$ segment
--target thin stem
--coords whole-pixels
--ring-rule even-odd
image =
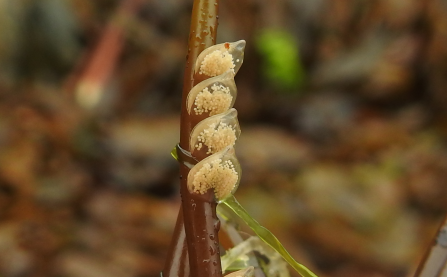
[[[170,247],[163,272],[163,277],[186,277],[190,276],[189,262],[188,255],[188,251],[186,242],[186,238],[184,226],[182,206],[180,208]]]
[[[174,233],[174,240],[170,248],[169,259],[184,259],[187,255],[189,258],[190,275],[196,277],[222,277],[221,269],[218,233],[220,227],[220,223],[216,215],[216,208],[217,204],[212,190],[202,195],[191,194],[187,188],[187,177],[190,169],[181,163],[180,169],[182,204],[182,209],[179,213],[176,229]],[[194,79],[194,65],[199,54],[206,48],[215,44],[218,21],[218,14],[219,0],[194,0],[189,38],[187,59],[185,68],[182,98],[180,134],[180,146],[190,151],[189,146],[189,139],[191,131],[194,127],[186,107],[187,96],[192,87],[200,81]],[[185,264],[184,260],[177,261],[167,261],[163,275],[172,277],[179,271],[173,269],[173,265]],[[180,215],[182,212],[188,252],[185,256],[182,239],[182,235]],[[175,275],[184,277],[189,276],[184,269],[183,275]]]
[[[92,51],[82,59],[78,67],[67,81],[65,85],[65,90],[69,93],[76,93],[77,100],[83,106],[87,108],[91,108],[95,106],[99,100],[102,93],[117,66],[119,58],[123,49],[126,24],[139,11],[141,4],[141,0],[122,0],[115,13],[109,22],[105,27],[96,45]]]

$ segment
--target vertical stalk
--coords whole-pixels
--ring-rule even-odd
[[[165,277],[182,276],[207,277],[222,277],[218,236],[220,223],[216,215],[216,208],[217,204],[212,189],[202,195],[191,194],[187,188],[187,179],[189,168],[180,163],[180,171],[182,204],[168,258],[163,274]],[[194,79],[194,65],[199,54],[205,49],[215,44],[217,29],[219,0],[194,0],[189,37],[187,58],[184,76],[181,110],[180,145],[183,149],[190,151],[189,146],[190,133],[194,126],[188,113],[186,103],[188,92],[200,81]],[[185,257],[189,257],[189,271],[180,269],[178,265],[185,264]],[[182,237],[186,237],[187,252],[183,241]],[[182,235],[182,225],[184,226],[185,236]],[[183,213],[183,224],[181,218]]]
[[[180,207],[179,213],[173,235],[171,241],[170,249],[168,250],[168,254],[166,258],[165,265],[163,272],[163,277],[189,277],[190,275],[188,252],[186,241],[186,237],[185,233],[182,207]]]
[[[70,93],[75,92],[78,103],[85,108],[91,109],[96,105],[101,98],[105,87],[113,74],[116,67],[123,48],[127,22],[138,12],[142,3],[142,0],[122,0],[116,11],[111,19],[104,29],[96,45],[92,51],[84,57],[78,67],[69,79],[65,85],[66,91]]]

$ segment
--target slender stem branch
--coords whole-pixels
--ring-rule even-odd
[[[216,208],[217,204],[212,190],[202,195],[191,194],[187,188],[187,177],[190,169],[181,163],[180,169],[182,204],[174,234],[174,240],[170,248],[169,259],[181,259],[177,261],[167,261],[164,273],[165,277],[181,276],[185,277],[190,275],[196,277],[222,277],[221,268],[218,235],[220,223],[216,215]],[[199,54],[206,48],[214,45],[216,40],[219,0],[194,0],[189,38],[187,59],[185,68],[182,98],[180,135],[180,147],[189,150],[189,140],[191,131],[194,126],[187,111],[186,102],[188,93],[199,81],[194,79],[194,65]],[[185,270],[181,271],[174,267],[185,263],[184,259],[189,256],[189,273]],[[183,240],[186,237],[188,251],[186,256]],[[182,236],[182,224],[184,228],[186,236]],[[183,213],[183,224],[180,219]]]
[[[64,86],[65,90],[68,94],[75,93],[79,104],[88,108],[92,108],[100,98],[100,96],[117,66],[118,61],[124,45],[125,25],[138,11],[142,4],[141,0],[122,0],[116,11],[102,32],[100,37],[97,42],[96,46],[82,57],[79,63],[67,80]]]
[[[188,251],[186,241],[185,229],[184,228],[183,213],[182,206],[180,208],[176,224],[172,238],[171,245],[165,262],[165,266],[163,272],[163,277],[190,277],[190,272],[188,255]]]

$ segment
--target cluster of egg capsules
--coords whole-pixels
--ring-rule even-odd
[[[221,201],[233,194],[239,184],[241,171],[240,165],[235,155],[234,146],[241,132],[237,118],[237,112],[233,107],[238,92],[233,78],[242,64],[245,45],[245,41],[241,40],[233,43],[224,43],[212,46],[201,52],[197,59],[194,70],[195,77],[202,81],[192,88],[188,95],[187,102],[187,107],[190,118],[200,120],[195,126],[190,135],[190,154],[199,161],[190,171],[188,177],[188,188],[189,192],[203,194],[210,189],[214,189],[217,200]]]

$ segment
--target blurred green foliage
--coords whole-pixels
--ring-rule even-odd
[[[282,90],[287,91],[292,91],[296,92],[303,84],[305,79],[305,74],[299,56],[298,44],[292,34],[286,31],[278,29],[265,29],[258,34],[255,41],[256,47],[261,55],[263,63],[262,68],[263,74],[269,81]]]

